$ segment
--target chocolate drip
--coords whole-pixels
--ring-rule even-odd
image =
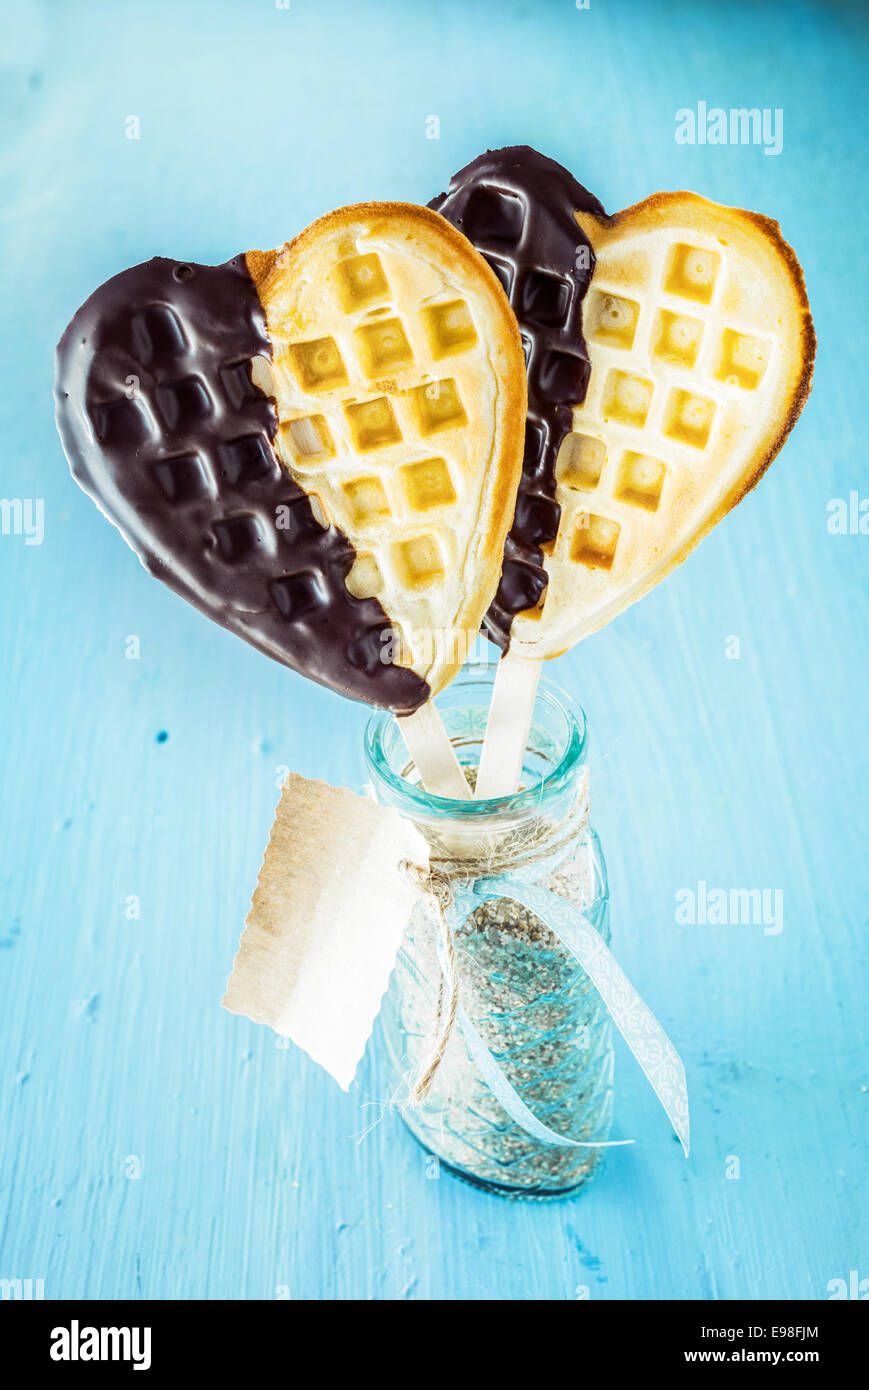
[[[506,650],[514,615],[537,605],[545,591],[544,548],[556,539],[561,509],[556,500],[555,462],[561,443],[572,427],[572,408],[584,401],[591,369],[582,329],[582,303],[592,278],[595,258],[590,244],[575,220],[575,210],[605,216],[601,204],[561,166],[526,145],[485,152],[452,178],[449,189],[428,204],[464,233],[498,274],[518,320],[525,348],[528,379],[528,410],[523,468],[512,529],[506,541],[500,586],[484,621],[490,637]]]
[[[307,496],[281,465],[272,445],[279,425],[273,402],[251,381],[251,357],[272,355],[263,309],[242,255],[216,268],[157,258],[119,274],[96,291],[77,313],[58,344],[55,395],[58,427],[74,476],[126,538],[147,569],[205,613],[271,657],[342,694],[407,713],[426,702],[430,688],[414,671],[380,660],[390,620],[377,600],[353,598],[344,585],[356,553],[342,531],[318,521]]]

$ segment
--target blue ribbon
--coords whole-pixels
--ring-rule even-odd
[[[553,892],[518,880],[513,874],[476,880],[469,887],[456,887],[450,916],[460,923],[485,901],[506,898],[517,901],[540,918],[584,969],[662,1103],[687,1158],[689,1151],[689,1116],[685,1068],[678,1053],[657,1020],[635,990],[598,933],[581,911]],[[516,1091],[463,1008],[459,1004],[456,1017],[470,1055],[480,1075],[510,1118],[541,1143],[566,1147],[599,1147],[629,1144],[635,1141],[577,1141],[557,1133],[537,1118]]]

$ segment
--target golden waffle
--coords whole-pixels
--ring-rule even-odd
[[[592,367],[586,399],[573,413],[573,432],[563,440],[556,466],[556,499],[562,510],[556,540],[544,548],[548,585],[540,605],[513,618],[510,653],[533,660],[554,657],[606,623],[660,581],[758,481],[791,430],[810,389],[815,340],[801,268],[775,222],[765,217],[711,203],[692,193],[659,194],[611,218],[577,212],[577,222],[593,246],[597,264],[584,306],[583,325]]]
[[[275,450],[295,481],[350,540],[357,556],[345,583],[353,596],[378,599],[399,639],[398,661],[413,668],[436,694],[460,667],[497,587],[505,537],[511,521],[520,472],[526,402],[524,363],[517,325],[496,276],[468,242],[436,213],[407,205],[374,203],[339,210],[321,219],[277,252],[247,252],[246,263],[265,311],[274,360],[256,359],[253,379],[275,399],[279,422]]]

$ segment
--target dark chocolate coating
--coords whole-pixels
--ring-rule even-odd
[[[78,311],[58,344],[55,394],[58,428],[75,478],[123,534],[148,570],[211,617],[271,657],[342,694],[404,713],[420,707],[430,694],[427,684],[410,669],[381,662],[382,635],[391,625],[378,600],[353,598],[344,585],[356,553],[339,529],[319,524],[306,495],[281,465],[273,447],[279,421],[272,401],[251,380],[250,358],[272,355],[265,315],[242,255],[215,268],[155,258],[109,279]]]
[[[572,408],[584,401],[591,369],[582,329],[582,304],[593,274],[595,255],[575,219],[575,210],[605,216],[602,205],[560,165],[525,145],[490,151],[478,157],[452,178],[449,189],[428,204],[464,233],[494,269],[506,291],[520,327],[525,348],[528,383],[528,409],[523,470],[512,528],[506,541],[500,586],[484,621],[488,634],[506,650],[514,614],[537,605],[547,585],[542,548],[556,538],[561,510],[556,500],[555,462],[561,443],[572,427]]]

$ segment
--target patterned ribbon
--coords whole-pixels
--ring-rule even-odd
[[[551,891],[519,881],[513,874],[475,880],[471,885],[455,887],[453,913],[461,921],[488,899],[508,898],[519,902],[542,920],[587,973],[615,1023],[660,1100],[687,1157],[689,1152],[689,1113],[685,1070],[681,1058],[652,1012],[642,1000],[603,941],[582,912]],[[480,1075],[510,1117],[540,1142],[565,1147],[603,1147],[634,1141],[576,1141],[558,1134],[540,1121],[520,1097],[460,1004],[455,1016]]]

